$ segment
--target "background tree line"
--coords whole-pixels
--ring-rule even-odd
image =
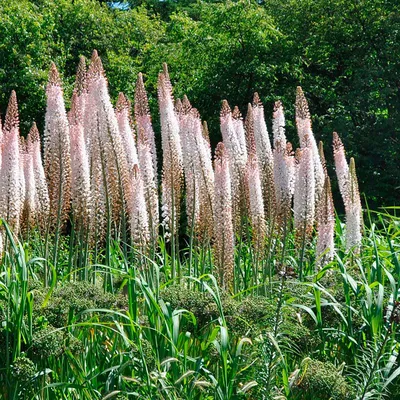
[[[232,106],[237,105],[244,114],[254,91],[258,91],[265,106],[267,120],[272,114],[273,101],[281,98],[286,108],[288,138],[296,138],[294,124],[294,103],[296,86],[301,85],[306,93],[313,117],[313,126],[316,137],[331,148],[333,130],[339,132],[350,155],[356,158],[361,190],[366,194],[371,206],[399,204],[400,193],[400,3],[396,0],[269,0],[209,1],[133,0],[128,3],[112,4],[95,0],[10,0],[0,2],[0,114],[4,116],[9,95],[12,89],[16,89],[21,111],[21,132],[25,135],[34,119],[42,129],[44,123],[45,89],[50,61],[54,61],[62,73],[67,102],[71,94],[79,55],[89,57],[93,49],[97,49],[104,63],[113,99],[121,90],[132,100],[137,73],[143,71],[156,126],[157,119],[156,84],[162,62],[168,63],[176,97],[186,94],[208,123],[214,144],[220,140],[219,113],[222,99],[227,99]]]

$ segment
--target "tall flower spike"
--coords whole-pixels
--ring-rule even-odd
[[[36,222],[36,197],[37,199],[33,162],[33,150],[29,135],[25,143],[21,142],[20,155],[20,161],[22,165],[22,174],[24,177],[24,186],[23,203],[21,217],[21,231],[28,231],[33,228]]]
[[[214,165],[215,181],[214,225],[215,233],[214,250],[215,262],[218,272],[221,286],[227,288],[231,288],[233,283],[234,259],[234,237],[232,219],[232,206],[231,185],[229,167],[229,159],[223,143],[218,143],[216,150],[216,156]]]
[[[22,180],[20,166],[19,135],[19,121],[17,100],[15,91],[12,91],[9,102],[6,114],[4,128],[2,148],[2,166],[0,174],[0,217],[4,219],[9,224],[15,235],[17,235],[19,230],[21,207],[22,207],[21,192],[21,182]]]
[[[149,144],[152,158],[153,168],[153,175],[157,178],[157,157],[155,141],[155,137],[153,129],[149,110],[147,94],[144,86],[142,74],[140,72],[136,83],[135,94],[135,109],[134,107],[137,132],[143,131],[146,137]]]
[[[77,105],[83,118],[85,113],[85,109],[87,97],[87,78],[86,61],[85,57],[81,56],[79,60],[78,68],[77,69],[75,82],[74,91],[77,97]]]
[[[74,91],[71,102],[71,109],[68,115],[70,128],[71,163],[72,177],[72,188],[71,192],[72,202],[72,207],[75,226],[78,232],[89,232],[92,212],[90,178],[89,158],[86,147],[83,128],[83,116],[81,106],[77,92]]]
[[[306,146],[299,151],[297,176],[295,184],[294,199],[294,223],[297,237],[302,240],[306,240],[312,233],[315,214],[315,184],[313,160],[311,145]]]
[[[275,148],[273,153],[274,157],[274,175],[275,187],[276,203],[277,221],[279,226],[283,228],[287,225],[290,216],[292,199],[294,191],[295,177],[295,162],[290,142],[283,144],[279,139],[275,144]]]
[[[275,194],[274,171],[274,164],[271,146],[264,115],[264,108],[256,92],[253,99],[254,129],[254,135],[256,144],[260,175],[263,194],[263,199],[265,211],[265,215],[268,220],[271,220],[275,212],[276,203]]]
[[[209,131],[207,122],[205,121],[203,121],[202,128],[203,137],[206,141],[208,143],[209,147],[211,146],[210,143]]]
[[[317,231],[318,237],[317,242],[316,253],[317,265],[323,266],[333,259],[334,251],[334,233],[335,223],[334,206],[332,196],[330,180],[328,175],[326,175],[323,193],[318,212],[318,226]]]
[[[208,140],[204,137],[204,133],[199,114],[196,109],[191,109],[190,114],[192,127],[193,141],[193,145],[195,150],[194,157],[195,187],[198,188],[199,206],[199,215],[196,222],[195,231],[201,240],[210,240],[213,235],[213,217],[214,195],[214,172],[212,167],[211,150]]]
[[[162,181],[162,212],[163,222],[168,232],[174,235],[178,232],[178,228],[180,212],[181,190],[183,175],[183,168],[182,166],[183,160],[181,144],[179,133],[179,124],[174,109],[171,84],[166,69],[164,65],[164,73],[159,74],[158,83],[158,94],[160,114],[161,129],[163,158]]]
[[[28,148],[29,146],[32,153],[32,159],[35,183],[35,205],[37,224],[43,233],[44,233],[48,219],[50,207],[50,203],[46,178],[42,162],[40,138],[36,123],[33,124],[27,138]]]
[[[135,137],[130,124],[130,104],[127,99],[123,93],[119,93],[118,100],[116,106],[116,116],[118,124],[120,134],[121,134],[126,154],[128,170],[132,172],[134,165],[138,165],[138,159],[136,147],[135,142]]]
[[[329,176],[328,176],[326,167],[325,158],[323,150],[323,143],[319,141],[319,153],[324,170],[325,177],[324,188],[322,194],[321,201],[319,202],[316,214],[317,218],[317,233],[318,235],[316,251],[316,264],[323,267],[327,263],[333,259],[334,251],[334,236],[335,220],[334,207]]]
[[[259,164],[257,156],[256,144],[254,136],[254,127],[253,110],[251,104],[249,104],[245,124],[248,148],[248,158],[246,168],[246,181],[249,204],[249,214],[252,226],[252,233],[254,246],[257,254],[260,255],[264,245],[266,233],[266,227],[261,183],[260,176]]]
[[[24,222],[22,219],[23,211],[25,201],[26,188],[25,183],[25,170],[24,172],[25,167],[24,166],[25,156],[27,152],[27,145],[24,137],[20,136],[19,139],[19,151],[20,155],[19,159],[20,175],[19,173],[20,181],[19,185],[20,187],[20,196],[21,206],[20,223],[20,227],[21,229]]]
[[[150,237],[148,217],[144,193],[144,189],[138,166],[136,164],[131,172],[132,185],[131,183],[132,193],[130,196],[130,201],[128,209],[130,215],[131,231],[133,245],[145,253],[148,247]]]
[[[230,176],[232,187],[232,201],[234,228],[236,232],[240,232],[241,220],[246,214],[247,209],[245,183],[245,175],[247,159],[247,151],[244,137],[243,124],[239,110],[236,107],[233,114],[228,103],[225,99],[222,103],[222,107],[220,115],[220,124],[222,136],[226,151],[229,158]]]
[[[101,60],[94,51],[88,73],[88,102],[85,112],[85,119],[87,123],[84,128],[88,134],[90,144],[88,151],[91,158],[90,162],[91,170],[94,204],[99,234],[104,233],[105,222],[111,218],[118,226],[125,212],[125,203],[131,193],[126,154],[124,150],[123,141],[118,128],[118,124],[108,91],[108,86]]]
[[[71,184],[71,169],[69,129],[61,85],[61,81],[56,67],[53,62],[50,68],[48,84],[46,89],[47,101],[45,120],[44,145],[44,160],[46,176],[49,183],[50,213],[50,223],[54,228],[56,225],[61,226],[67,221],[70,208]]]
[[[197,160],[197,152],[193,128],[194,124],[193,115],[190,113],[191,107],[190,103],[186,97],[183,101],[176,101],[175,106],[175,110],[179,124],[179,132],[182,149],[183,163],[186,193],[186,210],[189,228],[194,229],[198,223],[200,210],[200,193],[199,182],[196,178]]]
[[[317,144],[314,135],[312,131],[311,120],[308,104],[303,91],[299,85],[296,92],[296,124],[301,148],[307,147],[309,142],[311,148],[314,168],[315,184],[315,197],[317,202],[318,202],[322,194],[324,183],[324,174],[321,162],[319,156]]]
[[[350,161],[348,182],[349,180],[349,187],[346,211],[346,246],[348,250],[353,248],[356,253],[359,253],[362,235],[361,233],[362,223],[362,209],[355,166],[354,158],[351,158]]]
[[[333,134],[333,150],[334,158],[336,173],[338,181],[339,189],[345,206],[346,208],[349,197],[349,168],[346,160],[346,156],[344,146],[338,134],[335,131]]]
[[[143,181],[144,193],[145,198],[151,238],[152,243],[155,244],[158,236],[159,213],[158,190],[157,176],[155,175],[152,154],[152,147],[151,142],[147,136],[144,128],[142,127],[138,132],[137,145],[138,157],[142,183]]]
[[[76,74],[75,86],[74,89],[76,90],[77,96],[80,96],[86,92],[87,90],[86,73],[87,75],[86,66],[86,61],[85,57],[82,56],[79,58],[79,62]]]
[[[276,101],[274,105],[273,116],[272,130],[273,134],[273,143],[275,149],[278,141],[284,146],[286,146],[285,123],[285,119],[283,106],[281,101]]]

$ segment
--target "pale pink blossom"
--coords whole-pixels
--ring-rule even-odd
[[[199,183],[196,172],[198,167],[196,146],[193,128],[194,124],[190,103],[186,96],[185,97],[182,102],[178,99],[175,103],[175,111],[179,126],[179,133],[182,150],[183,167],[186,192],[186,210],[189,228],[195,229],[199,221],[200,207],[200,190]]]
[[[135,142],[135,136],[131,126],[130,109],[130,104],[128,100],[123,93],[119,93],[118,100],[116,106],[116,116],[118,124],[120,135],[121,135],[126,155],[128,170],[131,171],[133,170],[133,166],[138,164],[138,159],[136,147]]]
[[[33,124],[27,138],[28,147],[32,155],[32,160],[35,183],[35,208],[39,227],[44,231],[47,225],[50,207],[50,203],[46,178],[41,155],[41,146],[39,133],[36,125],[34,122]]]
[[[275,205],[276,201],[275,196],[274,169],[274,160],[264,115],[264,108],[257,93],[255,92],[253,102],[254,128],[254,134],[256,146],[263,195],[263,199],[265,211],[265,216],[270,220],[275,212]]]
[[[37,218],[37,205],[36,201],[37,197],[36,191],[35,176],[33,164],[33,150],[29,135],[26,143],[21,146],[20,159],[22,166],[22,173],[24,177],[24,189],[23,204],[21,216],[22,216],[21,228],[24,230],[30,230],[36,224]]]
[[[163,223],[167,231],[173,235],[177,233],[179,222],[180,211],[181,191],[183,176],[183,159],[180,136],[179,135],[179,125],[177,117],[175,113],[172,94],[172,88],[166,66],[164,63],[164,72],[159,75],[158,84],[158,94],[160,115],[163,158],[162,183],[162,213]]]
[[[245,174],[247,159],[247,150],[245,144],[243,147],[242,130],[243,123],[239,111],[235,108],[235,113],[231,112],[228,102],[223,100],[220,116],[220,126],[223,140],[229,160],[231,184],[232,184],[232,200],[234,227],[235,231],[239,232],[241,225],[241,220],[246,214],[247,209],[245,183]]]
[[[335,219],[334,207],[329,176],[325,173],[325,182],[321,200],[319,203],[317,213],[317,234],[318,236],[316,250],[316,260],[318,266],[323,266],[334,258],[334,241]]]
[[[74,91],[71,102],[71,108],[68,114],[70,129],[71,163],[72,177],[71,193],[74,222],[79,231],[90,229],[92,210],[92,199],[90,177],[89,158],[86,147],[83,126],[83,115],[82,104],[76,91]]]
[[[318,202],[322,194],[324,183],[324,173],[320,158],[319,157],[318,147],[312,130],[311,119],[307,100],[301,87],[299,85],[296,92],[296,124],[301,148],[308,146],[311,148],[314,168],[315,190],[315,200]]]
[[[276,144],[279,140],[281,146],[286,146],[285,123],[285,118],[283,106],[281,101],[276,101],[274,105],[273,118],[272,129],[273,135],[273,139],[274,149],[278,145]]]
[[[110,218],[119,225],[125,209],[125,202],[129,200],[129,196],[131,192],[127,159],[114,110],[108,92],[108,86],[102,63],[96,51],[94,50],[87,76],[88,86],[88,93],[85,111],[85,127],[88,147],[87,148],[90,157],[91,179],[94,213],[96,219],[97,231],[100,236],[104,233],[106,221]]]
[[[231,188],[229,159],[223,143],[219,143],[216,150],[216,156],[214,164],[215,184],[214,221],[215,230],[214,253],[214,257],[221,286],[227,288],[231,288],[233,283],[234,259],[234,242]]]
[[[143,183],[141,177],[138,166],[136,164],[132,170],[131,178],[132,180],[131,186],[132,192],[129,198],[130,200],[128,207],[130,218],[132,242],[135,247],[139,248],[142,252],[146,251],[150,239],[150,235],[147,210],[145,199]]]
[[[363,221],[362,216],[362,208],[357,179],[354,158],[350,158],[349,175],[349,179],[348,177],[349,185],[348,196],[346,210],[346,246],[348,250],[353,249],[357,253],[360,251],[362,235],[362,225]]]
[[[297,236],[303,240],[312,234],[315,215],[315,184],[313,158],[311,144],[299,150],[297,176],[295,184],[294,199],[294,224]]]
[[[69,132],[69,128],[62,91],[61,82],[56,66],[52,62],[49,74],[49,78],[46,90],[47,100],[47,105],[45,119],[44,146],[44,163],[47,180],[49,183],[48,189],[50,202],[50,211],[51,225],[62,224],[66,222],[69,217],[70,203],[71,178],[70,139]]]
[[[279,225],[283,227],[286,226],[291,210],[291,205],[294,191],[295,177],[295,161],[293,155],[291,144],[289,142],[284,144],[279,141],[275,142],[275,147],[273,152],[274,158],[274,174],[275,188],[276,204],[278,220]]]
[[[339,189],[345,206],[346,208],[349,198],[349,169],[348,164],[346,160],[346,156],[344,146],[338,134],[335,131],[333,134],[333,150],[334,158],[336,173],[338,181]]]
[[[150,150],[152,158],[153,168],[153,175],[157,178],[157,154],[156,150],[155,137],[152,125],[151,118],[149,110],[147,94],[144,86],[142,74],[140,72],[136,83],[135,94],[135,120],[136,124],[137,132],[143,131],[147,141],[150,146]]]
[[[19,232],[21,208],[23,204],[21,197],[21,177],[20,162],[19,139],[19,120],[17,100],[15,91],[12,91],[9,102],[6,114],[4,127],[2,147],[2,165],[0,175],[0,217],[8,223],[16,236]]]
[[[154,172],[154,167],[152,153],[152,147],[151,142],[147,136],[145,129],[141,126],[137,136],[137,144],[138,158],[140,169],[141,181],[142,179],[145,200],[149,223],[149,227],[151,235],[151,239],[154,244],[157,239],[158,233],[159,215],[158,186],[157,177]]]

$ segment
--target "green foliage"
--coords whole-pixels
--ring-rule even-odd
[[[40,308],[40,316],[44,317],[48,323],[57,328],[65,326],[71,319],[73,315],[80,320],[90,319],[91,314],[80,314],[86,310],[91,309],[118,309],[122,308],[126,305],[126,301],[122,295],[117,295],[110,293],[104,291],[100,284],[95,285],[86,281],[80,281],[78,282],[70,282],[56,287],[51,295],[46,305]],[[46,290],[41,289],[35,291],[35,303],[40,307],[45,298]]]
[[[353,390],[346,381],[342,374],[333,364],[310,359],[304,359],[297,381],[295,383],[295,391],[299,391],[302,393],[300,398],[312,398],[316,400],[346,400],[355,399],[355,394]]]

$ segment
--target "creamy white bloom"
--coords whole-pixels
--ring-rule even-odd
[[[15,235],[19,232],[21,207],[23,205],[21,197],[21,175],[20,162],[19,139],[19,121],[17,101],[15,91],[12,91],[7,109],[4,127],[2,147],[2,165],[0,175],[0,217],[4,219],[9,224]]]
[[[47,101],[47,105],[45,119],[44,146],[44,163],[47,181],[49,182],[48,191],[49,191],[51,224],[55,227],[59,217],[62,223],[66,222],[69,216],[70,204],[71,174],[70,141],[69,128],[62,91],[61,82],[56,66],[53,62],[51,65],[48,84],[46,89]]]
[[[181,192],[181,188],[183,176],[183,168],[182,166],[183,160],[178,120],[174,109],[172,93],[172,89],[167,70],[164,64],[164,72],[159,75],[158,84],[158,94],[160,115],[163,158],[162,187],[162,213],[163,223],[167,231],[172,234],[176,234],[179,223]]]
[[[216,150],[216,156],[214,165],[215,183],[214,220],[215,231],[214,254],[215,264],[217,268],[221,285],[226,288],[230,288],[233,280],[234,256],[234,239],[232,215],[232,203],[229,159],[223,143],[219,143]]]
[[[297,235],[300,237],[308,237],[312,232],[315,215],[315,184],[313,158],[311,147],[305,147],[300,151],[298,163],[297,177],[295,182],[294,201],[294,223]]]

